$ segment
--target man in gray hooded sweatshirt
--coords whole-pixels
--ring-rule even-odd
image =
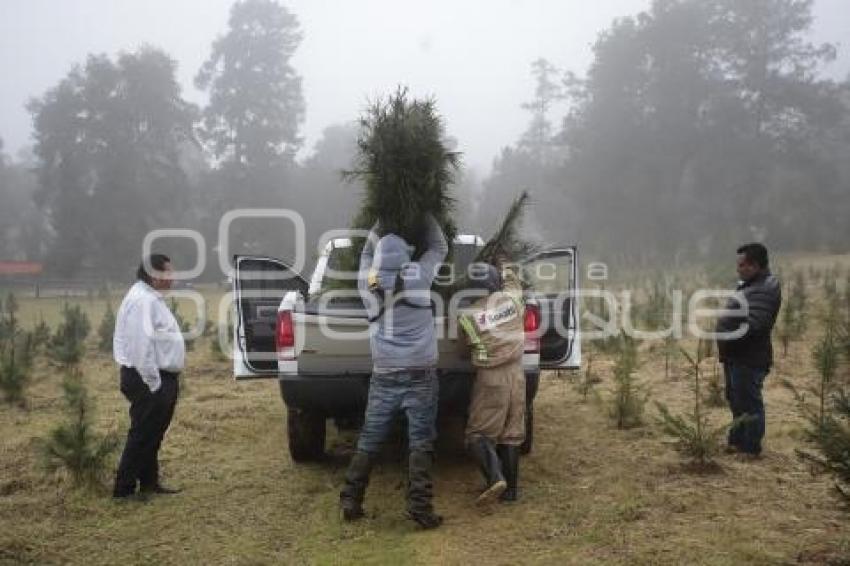
[[[373,368],[364,425],[361,431],[356,452],[346,473],[345,484],[340,496],[343,518],[349,522],[364,516],[362,505],[373,461],[389,431],[396,415],[402,411],[407,418],[409,442],[407,509],[409,517],[424,528],[436,528],[443,520],[432,507],[433,486],[431,476],[438,396],[438,380],[435,370],[438,358],[435,323],[430,291],[433,280],[448,251],[447,242],[436,220],[430,214],[427,219],[426,249],[417,262],[411,261],[411,249],[405,240],[394,234],[388,234],[377,240],[377,225],[371,231],[361,254],[358,278],[358,289],[365,302],[370,321]]]

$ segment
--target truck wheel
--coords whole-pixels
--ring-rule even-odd
[[[533,404],[529,403],[526,408],[525,417],[525,438],[523,442],[520,446],[520,450],[521,454],[526,455],[530,453],[533,447],[534,431],[533,422],[534,424]]]
[[[324,451],[326,435],[326,419],[324,415],[317,413],[288,407],[287,418],[288,442],[291,457],[296,462],[306,462],[320,460],[324,455]]]

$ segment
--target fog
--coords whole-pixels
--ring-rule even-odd
[[[205,84],[200,70],[213,59],[214,41],[227,35],[232,1],[8,0],[0,4],[0,136],[4,157],[0,167],[0,259],[43,261],[58,274],[73,276],[81,260],[96,270],[124,269],[147,231],[163,227],[184,227],[213,235],[222,213],[236,206],[293,207],[306,217],[311,239],[324,229],[348,226],[357,211],[359,192],[340,183],[339,171],[351,165],[357,120],[369,103],[404,85],[415,98],[433,97],[465,165],[455,189],[461,225],[470,230],[489,231],[521,189],[530,189],[534,203],[526,218],[526,231],[544,241],[571,242],[620,257],[677,258],[718,254],[738,240],[762,240],[783,251],[844,250],[850,239],[841,217],[850,210],[848,89],[850,20],[843,0],[762,0],[746,5],[727,0],[611,0],[601,3],[511,0],[419,3],[372,0],[356,2],[301,0],[281,1],[293,45],[279,64],[284,87],[276,129],[267,142],[277,147],[274,158],[230,145],[220,122],[228,118],[209,98],[217,89],[215,64]],[[67,119],[80,91],[92,107],[75,116],[106,115],[107,129],[71,131]],[[286,237],[256,228],[239,234],[245,250],[261,251]],[[96,98],[109,85],[129,85],[123,110]],[[247,177],[226,167],[234,151],[259,168]],[[144,127],[121,133],[128,115]],[[152,137],[148,150],[138,143],[139,135]],[[118,222],[125,226],[118,238],[109,230]]]
[[[299,18],[305,38],[292,63],[304,79],[304,94],[308,102],[303,131],[309,149],[327,125],[355,119],[369,97],[385,93],[399,84],[408,85],[415,94],[436,96],[451,132],[459,141],[467,165],[485,175],[501,147],[514,142],[528,121],[518,104],[528,99],[534,85],[528,69],[531,61],[542,56],[560,67],[582,72],[592,60],[591,46],[597,34],[618,17],[632,15],[649,6],[649,0],[608,0],[591,5],[578,0],[484,0],[419,2],[384,0],[348,2],[340,0],[297,0],[285,3]],[[29,97],[41,94],[90,53],[115,53],[148,44],[161,48],[178,61],[178,76],[188,99],[202,104],[204,97],[191,83],[214,38],[225,31],[231,0],[148,0],[144,2],[105,0],[6,0],[0,4],[0,131],[8,152],[13,154],[30,143],[31,121],[23,106]],[[814,34],[819,41],[841,42],[850,39],[850,20],[844,0],[819,0],[815,7]],[[850,72],[850,58],[845,51],[828,72],[840,77]]]

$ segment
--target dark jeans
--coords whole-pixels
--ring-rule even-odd
[[[358,450],[374,454],[380,450],[381,445],[391,430],[394,419],[400,413],[404,413],[407,418],[408,428],[409,450],[414,451],[432,452],[436,432],[436,420],[438,401],[439,382],[434,370],[411,370],[386,374],[376,373],[371,378],[365,420],[358,441]]]
[[[158,452],[162,441],[172,419],[179,391],[177,374],[160,371],[162,386],[153,394],[135,369],[122,366],[120,371],[121,391],[130,402],[129,412],[131,421],[124,450],[121,457],[116,475],[114,494],[120,496],[135,492],[137,480],[142,488],[153,488],[158,484],[159,478]]]
[[[762,448],[761,444],[765,433],[765,409],[762,394],[762,388],[768,369],[754,368],[729,362],[725,362],[724,367],[726,386],[726,396],[734,419],[741,419],[729,429],[728,443],[742,451],[754,454],[759,454]]]

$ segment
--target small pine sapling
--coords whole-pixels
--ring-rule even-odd
[[[803,460],[814,464],[837,476],[836,488],[845,499],[850,500],[850,490],[847,486],[850,482],[850,397],[845,386],[837,389],[833,381],[839,358],[839,351],[831,333],[827,331],[813,350],[813,361],[820,375],[818,386],[807,388],[817,399],[817,404],[813,407],[802,393],[786,380],[782,383],[792,391],[808,424],[804,432],[806,438],[820,454],[798,449],[795,453]]]
[[[100,483],[105,473],[107,459],[118,447],[120,438],[115,434],[100,435],[94,431],[91,416],[92,408],[81,373],[69,368],[63,381],[63,391],[66,407],[67,417],[66,421],[54,427],[42,445],[45,462],[49,470],[63,468],[69,472],[76,486],[94,486]]]
[[[839,350],[832,329],[828,328],[822,339],[816,345],[812,353],[814,363],[819,375],[819,383],[818,400],[819,404],[817,424],[818,430],[822,430],[826,416],[826,404],[839,362]]]
[[[91,326],[88,318],[79,305],[73,306],[66,304],[63,309],[63,320],[57,328],[50,342],[50,355],[53,360],[61,365],[68,367],[73,366],[79,363],[85,351],[85,340],[89,333]]]
[[[594,352],[591,348],[588,353],[587,360],[585,366],[585,371],[581,374],[576,384],[576,390],[582,397],[582,401],[586,403],[590,395],[595,393],[595,386],[601,381],[593,370],[593,364],[595,356]]]
[[[689,373],[693,379],[694,391],[694,404],[692,413],[684,415],[673,415],[667,407],[659,402],[655,402],[660,414],[659,423],[663,431],[676,439],[677,449],[702,469],[711,465],[720,448],[720,441],[729,426],[712,427],[706,414],[703,410],[701,400],[701,364],[703,360],[703,349],[698,347],[695,359],[684,347],[680,351],[689,364]]]
[[[798,339],[804,335],[807,329],[807,319],[806,314],[808,302],[808,297],[805,278],[803,272],[796,272],[791,291],[789,302],[792,304],[795,315],[793,331],[793,336]]]
[[[17,314],[19,307],[14,295],[10,293],[0,314],[0,322],[3,328],[3,339],[0,343],[0,390],[6,403],[23,407],[26,403],[26,390],[30,380],[30,368],[32,361],[32,335],[28,333],[22,333],[18,326]]]
[[[112,309],[111,304],[107,302],[106,305],[106,309],[100,323],[98,330],[98,349],[102,352],[110,352],[112,349],[116,318],[114,311]]]
[[[782,345],[782,356],[784,359],[787,355],[789,344],[795,336],[794,332],[797,326],[796,320],[795,307],[793,301],[787,301],[782,306],[780,318],[780,322],[777,329],[777,335]]]
[[[619,350],[614,369],[615,386],[610,411],[610,415],[619,429],[626,429],[640,426],[643,422],[643,414],[648,395],[637,381],[634,374],[638,366],[638,360],[637,347],[633,338],[621,332]]]
[[[44,320],[40,317],[38,322],[32,331],[33,337],[33,346],[36,351],[39,351],[49,343],[51,335],[51,331],[50,328]]]
[[[710,406],[717,407],[721,407],[726,405],[724,380],[722,380],[719,370],[719,362],[713,358],[711,360],[712,371],[707,384],[708,393],[706,401]]]
[[[794,396],[801,412],[809,425],[806,434],[811,440],[817,440],[823,429],[828,410],[828,401],[832,394],[834,383],[834,379],[839,363],[839,349],[833,333],[828,329],[812,350],[812,361],[819,374],[819,379],[815,385],[810,385],[802,391],[786,378],[781,382]],[[815,398],[816,402],[814,406],[807,400],[807,393]]]

